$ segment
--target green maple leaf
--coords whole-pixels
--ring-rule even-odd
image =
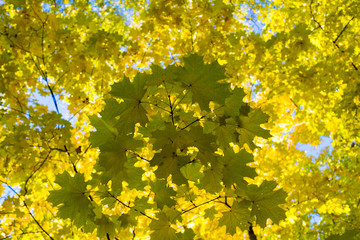
[[[155,194],[154,200],[157,204],[157,207],[161,209],[163,209],[164,206],[166,206],[170,207],[175,205],[175,200],[171,199],[171,196],[175,196],[177,194],[176,193],[173,189],[166,186],[166,180],[158,180],[155,182],[153,182],[149,185],[151,185],[151,189]]]
[[[223,182],[225,186],[229,188],[232,184],[243,185],[247,185],[247,182],[242,178],[247,177],[252,178],[256,176],[255,169],[249,167],[246,164],[253,161],[253,155],[247,152],[244,148],[236,154],[232,149],[228,148],[224,153],[224,157],[220,158],[222,161],[224,166],[223,169]]]
[[[99,177],[101,178],[102,182],[106,184],[110,180],[112,180],[112,189],[120,191],[122,187],[122,182],[126,180],[129,184],[129,187],[133,188],[137,188],[141,189],[145,184],[140,180],[143,173],[143,170],[140,168],[134,167],[135,162],[137,161],[135,157],[131,158],[133,160],[128,159],[127,154],[128,151],[135,152],[137,148],[142,147],[142,142],[138,140],[135,140],[132,136],[120,135],[117,139],[102,145],[101,150],[98,161],[95,167],[99,172],[104,172]]]
[[[189,157],[185,156],[179,156],[176,154],[176,150],[171,148],[171,146],[164,146],[162,151],[159,153],[155,154],[153,158],[150,163],[151,166],[158,166],[157,170],[155,172],[157,178],[167,178],[171,173],[172,177],[172,181],[176,184],[179,185],[187,183],[187,182],[183,175],[181,174],[180,169],[183,166],[188,162],[189,162]]]
[[[120,227],[122,228],[126,228],[134,226],[138,225],[137,224],[137,222],[136,217],[138,216],[136,212],[134,211],[129,211],[129,213],[127,214],[120,214],[122,215],[118,217],[118,221],[122,222],[120,223]]]
[[[225,225],[226,227],[226,232],[231,234],[233,236],[236,232],[236,227],[238,227],[243,231],[248,229],[248,222],[250,218],[249,203],[248,201],[242,201],[240,202],[234,201],[231,207],[230,211],[221,213],[224,215],[219,219],[219,226],[221,226]]]
[[[143,181],[142,180],[142,175],[146,172],[140,167],[135,167],[135,164],[139,161],[135,158],[129,158],[125,164],[125,180],[128,184],[128,186],[130,189],[134,188],[140,190],[142,190],[146,185],[147,184]]]
[[[187,90],[189,90],[192,94],[192,99],[194,104],[196,101],[203,110],[209,110],[209,102],[213,101],[222,105],[225,104],[225,100],[230,94],[229,88],[230,88],[229,84],[223,84],[218,82],[226,78],[225,74],[225,68],[221,66],[216,62],[209,64],[204,64],[203,57],[194,54],[183,59],[184,63],[184,67],[177,69],[177,80],[181,82]]]
[[[146,92],[145,83],[145,78],[141,75],[137,75],[132,83],[128,78],[124,78],[123,81],[114,84],[110,93],[114,96],[123,99],[123,101],[120,105],[119,110],[120,116],[121,116],[117,124],[118,129],[126,128],[136,123],[141,123],[139,124],[145,125],[148,121],[147,113],[144,107],[143,99]]]
[[[170,222],[170,223],[174,223],[175,224],[177,220],[181,222],[182,218],[181,216],[181,212],[177,211],[174,206],[172,207],[164,206],[164,207],[161,212],[165,213],[165,214]]]
[[[163,212],[160,212],[156,215],[158,216],[158,220],[153,220],[149,225],[150,229],[154,232],[150,233],[151,239],[158,240],[177,240],[178,238],[176,234],[176,230],[171,227],[171,222],[168,216]]]
[[[192,163],[187,164],[180,169],[181,172],[185,178],[196,183],[197,183],[199,179],[200,179],[205,175],[200,171],[203,165],[197,162],[194,162]]]
[[[110,219],[110,217],[105,215],[106,214],[101,214],[101,218],[95,220],[94,222],[97,226],[97,234],[99,238],[109,235],[109,237],[113,237],[115,233],[115,224],[113,223],[114,219]]]
[[[239,115],[244,107],[249,106],[247,103],[243,102],[243,99],[246,95],[242,88],[236,88],[231,92],[231,96],[230,96],[225,100],[225,104],[224,108],[220,108],[219,111],[223,112],[224,114],[225,115],[234,117]]]
[[[157,130],[152,133],[152,138],[154,149],[161,149],[165,147],[163,146],[167,146],[167,147],[171,146],[172,149],[177,148],[180,146],[181,134],[181,132],[176,129],[176,127],[169,123],[166,123],[165,128],[166,129],[161,130]]]
[[[282,189],[274,191],[274,189],[277,185],[277,183],[273,181],[264,181],[259,187],[255,185],[248,185],[247,189],[243,188],[237,188],[236,194],[243,197],[253,203],[252,204],[251,216],[256,216],[256,221],[261,227],[265,227],[267,219],[270,218],[274,223],[278,223],[281,220],[285,218],[285,211],[277,205],[285,203],[285,198],[287,197],[287,193]]]
[[[141,101],[144,96],[146,92],[145,84],[146,82],[141,73],[134,78],[133,82],[130,82],[129,78],[125,77],[121,82],[118,82],[112,85],[112,88],[110,92],[113,96],[123,99],[125,103],[125,101],[129,101],[134,100]]]
[[[199,126],[191,127],[190,131],[183,131],[183,136],[182,134],[181,141],[182,139],[184,145],[189,146],[194,146],[198,148],[199,152],[206,153],[213,153],[216,149],[215,145],[215,141],[216,139],[214,135],[210,134],[204,134],[203,132],[203,128]]]
[[[238,132],[239,136],[239,143],[241,147],[245,143],[247,143],[252,150],[256,147],[254,143],[253,142],[254,137],[257,136],[265,138],[267,138],[271,137],[269,130],[266,130],[260,127],[260,124],[265,123],[268,121],[269,116],[261,111],[261,109],[256,109],[256,110],[249,113],[248,116],[240,116],[239,119],[239,127],[235,130]]]
[[[58,216],[65,219],[69,218],[74,221],[75,225],[79,227],[85,225],[86,221],[94,216],[92,209],[91,203],[88,197],[86,188],[87,184],[84,180],[83,174],[77,173],[72,177],[68,172],[64,172],[64,173],[57,175],[55,182],[61,186],[61,189],[52,191],[50,191],[50,195],[48,196],[47,201],[52,202],[56,206],[60,205],[58,208]]]
[[[185,229],[184,233],[178,233],[176,234],[178,238],[178,239],[185,240],[192,240],[194,239],[196,235],[193,230],[194,229],[189,228],[185,228]]]
[[[127,151],[134,151],[138,148],[142,146],[142,141],[136,140],[131,136],[120,135],[117,139],[110,142],[102,146],[101,151],[99,158],[98,165],[104,170],[111,174],[115,174],[123,170],[125,164],[127,160]]]
[[[121,105],[117,100],[113,98],[110,98],[105,100],[105,104],[104,108],[101,112],[100,114],[102,118],[102,119],[106,119],[106,123],[107,121],[109,125],[113,126],[115,125],[117,121],[115,118],[121,114]]]
[[[201,180],[201,186],[206,190],[211,193],[215,193],[220,191],[222,188],[221,181],[223,177],[222,170],[222,165],[218,165],[218,166],[211,167],[211,168],[204,171],[204,176]]]
[[[89,116],[90,121],[92,126],[96,127],[96,132],[91,132],[89,141],[90,140],[91,142],[93,147],[100,147],[104,144],[105,144],[109,141],[114,140],[118,136],[118,132],[117,130],[110,121],[106,121],[109,119],[100,118],[94,115],[91,116]]]
[[[213,220],[216,213],[217,214],[218,212],[213,205],[211,208],[205,209],[204,219],[205,218],[210,218],[208,219]]]
[[[118,122],[115,118],[121,114],[121,105],[113,98],[105,100],[105,105],[104,110],[100,113],[101,117],[95,116],[96,115],[89,116],[90,124],[96,128],[96,132],[91,132],[90,139],[93,147],[100,147],[104,144],[109,141],[110,142],[115,139],[119,135],[119,131],[116,127],[117,122]]]
[[[129,210],[129,214],[134,217],[139,216],[140,216],[148,209],[154,208],[153,204],[148,203],[148,198],[144,197],[140,198],[136,198],[133,203],[135,205]]]
[[[236,125],[236,121],[234,120],[235,119],[223,117],[226,118],[223,124],[221,121],[217,128],[214,131],[215,134],[217,138],[217,142],[218,144],[223,146],[224,147],[228,147],[228,144],[231,142],[236,142],[237,140]]]
[[[158,65],[152,65],[151,67],[152,73],[145,76],[146,82],[146,84],[150,86],[153,85],[158,86],[165,83],[173,83],[175,78],[173,68],[177,68],[174,66],[169,66],[165,69]]]

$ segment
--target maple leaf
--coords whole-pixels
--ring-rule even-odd
[[[47,199],[48,201],[53,203],[55,206],[60,205],[58,208],[58,216],[65,219],[68,218],[72,219],[77,226],[80,227],[84,225],[89,218],[93,217],[94,214],[92,210],[91,203],[88,197],[86,188],[87,184],[84,180],[83,174],[77,173],[72,177],[68,172],[64,172],[56,176],[55,182],[61,186],[61,189],[57,190],[50,191],[50,194]]]
[[[120,103],[119,112],[121,116],[117,124],[118,128],[124,127],[131,126],[131,124],[139,123],[143,125],[148,122],[148,118],[142,101],[146,92],[145,83],[145,79],[140,75],[136,77],[132,83],[128,78],[124,78],[121,82],[119,82],[113,85],[110,93],[114,96],[120,98],[124,100],[124,102]]]
[[[236,154],[232,149],[228,148],[224,153],[224,157],[220,158],[223,163],[223,177],[222,179],[225,186],[230,187],[234,184],[247,186],[247,182],[242,178],[247,177],[252,178],[256,176],[256,173],[254,169],[247,166],[247,164],[253,161],[253,155],[247,152],[244,148]]]
[[[175,196],[176,192],[173,189],[166,186],[166,180],[158,180],[155,182],[153,182],[149,185],[151,185],[151,189],[154,193],[155,195],[154,200],[157,204],[157,206],[160,210],[161,209],[165,206],[166,206],[170,207],[175,205],[176,202],[170,197]]]
[[[177,184],[180,185],[187,182],[183,175],[181,174],[180,169],[183,166],[189,162],[189,157],[185,156],[179,156],[176,154],[176,150],[171,148],[171,146],[164,146],[162,151],[159,153],[155,154],[153,158],[150,162],[151,166],[158,166],[157,170],[155,172],[156,176],[160,179],[161,178],[167,178],[171,173],[172,177],[172,181]]]
[[[92,115],[94,116],[89,116],[90,121],[92,125],[96,128],[96,132],[91,132],[90,140],[92,143],[94,147],[99,147],[106,143],[107,142],[115,139],[118,135],[117,129],[115,128],[106,121],[107,119],[100,118],[96,116]]]
[[[222,166],[221,168],[220,165],[216,167],[213,167],[204,171],[204,177],[201,179],[200,186],[208,191],[208,192],[213,193],[219,192],[222,188],[221,181],[223,177],[222,170]]]
[[[121,191],[122,185],[122,181],[126,181],[129,183],[129,187],[140,188],[144,186],[144,184],[141,178],[144,171],[140,168],[134,166],[137,161],[136,157],[130,158],[127,157],[128,152],[135,152],[136,149],[142,146],[142,142],[133,138],[134,137],[121,135],[117,139],[102,145],[101,151],[97,165],[95,167],[100,171],[105,172],[101,176],[102,182],[106,183],[110,180],[112,180],[112,188]]]
[[[287,197],[287,193],[282,189],[274,191],[274,189],[277,185],[277,183],[273,181],[264,181],[259,187],[255,185],[250,185],[246,188],[237,188],[237,194],[242,197],[252,202],[251,211],[251,216],[256,216],[256,221],[261,227],[265,227],[267,219],[270,218],[274,223],[278,223],[281,220],[285,218],[285,211],[277,205],[285,203],[285,198]]]
[[[95,220],[94,222],[97,226],[97,234],[99,237],[103,237],[108,236],[113,237],[115,233],[115,228],[114,219],[111,219],[111,217],[104,215],[106,214],[101,214],[101,218]],[[114,218],[113,216],[112,218]]]
[[[227,116],[231,116],[233,117],[241,115],[245,115],[243,109],[249,106],[248,105],[248,104],[243,101],[243,100],[246,95],[242,88],[234,88],[236,89],[232,90],[231,95],[227,98],[226,98],[224,107],[216,111],[218,112],[222,112]]]
[[[259,136],[264,138],[268,138],[272,136],[271,135],[268,130],[266,130],[260,127],[260,124],[266,123],[268,120],[269,116],[261,111],[261,109],[256,109],[248,114],[248,116],[240,116],[239,119],[239,127],[235,130],[239,133],[239,137],[238,135],[240,147],[241,146],[246,143],[252,150],[256,147],[254,143],[253,144],[253,140],[255,136]]]
[[[134,201],[133,203],[134,205],[135,206],[130,209],[129,214],[132,216],[140,216],[148,209],[154,208],[154,205],[149,203],[148,202],[149,199],[145,197],[139,198],[137,197]]]
[[[232,234],[233,236],[236,232],[236,227],[238,227],[243,231],[248,229],[248,223],[250,216],[249,206],[249,202],[245,201],[237,202],[239,201],[234,201],[231,207],[230,211],[224,212],[223,211],[222,216],[219,220],[219,226],[221,226],[225,225],[226,227],[226,232]]]
[[[196,182],[204,176],[204,174],[200,171],[203,165],[197,162],[193,162],[188,164],[187,164],[180,169],[181,172],[185,178],[191,181]]]
[[[209,110],[209,102],[213,101],[220,104],[225,104],[226,97],[230,95],[229,88],[229,84],[219,83],[219,81],[226,78],[225,74],[225,69],[216,62],[209,64],[204,64],[203,57],[193,54],[184,59],[184,68],[178,69],[177,76],[177,80],[181,81],[186,89],[188,89],[192,94],[193,103],[198,102],[202,110]]]
[[[193,230],[194,229],[189,228],[185,228],[185,229],[184,233],[178,233],[176,234],[178,238],[178,239],[185,240],[192,240],[194,239],[196,235]]]
[[[213,205],[211,208],[205,209],[204,219],[205,218],[210,218],[208,219],[213,220],[216,213],[217,214],[218,212]]]
[[[149,226],[152,231],[154,231],[150,234],[151,238],[151,239],[168,240],[177,240],[178,238],[176,234],[176,230],[171,227],[171,221],[167,215],[163,212],[161,212],[157,214],[158,220],[153,220],[150,224]]]

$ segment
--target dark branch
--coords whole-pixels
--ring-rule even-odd
[[[257,238],[253,230],[253,227],[251,223],[249,222],[247,223],[251,224],[249,226],[248,232],[250,240],[257,240]]]
[[[55,95],[50,85],[49,84],[46,74],[45,72],[45,77],[44,79],[46,83],[52,97],[52,99],[54,103],[56,110],[58,114],[60,113],[58,107],[57,101],[56,100]]]
[[[351,21],[356,17],[352,17],[342,30],[335,40],[333,41],[334,45],[346,29]]]
[[[124,206],[130,209],[134,209],[133,210],[138,212],[142,215],[152,220],[154,220],[154,218],[153,218],[150,216],[149,216],[143,212],[135,208],[130,206],[131,205],[126,204],[117,198],[111,193],[108,190],[107,193],[118,202]]]
[[[141,156],[137,153],[133,151],[130,152],[132,153],[137,157],[147,162],[151,162],[149,160]]]
[[[69,157],[69,160],[72,165],[73,169],[75,173],[78,173],[77,169],[75,165],[71,160],[70,157],[70,153],[67,148],[65,144],[64,147],[64,148]]]
[[[30,175],[26,180],[24,186],[24,196],[26,195],[28,191],[27,186],[27,185],[30,180],[40,169],[45,163],[48,159],[51,153],[51,149],[50,151],[44,159],[40,164]]]
[[[337,43],[337,41],[345,30],[349,24],[355,17],[352,17],[348,23],[347,23],[343,29],[339,34],[335,40],[331,42],[336,46],[337,50],[338,48],[343,54],[343,52],[340,48],[340,47]],[[310,4],[310,11],[312,18],[312,19],[319,27],[322,31],[325,31],[322,27],[320,23],[316,20],[314,15],[313,12],[312,7],[313,1],[311,1]],[[358,70],[358,68],[352,61],[351,64],[356,71]]]
[[[198,205],[196,205],[188,209],[181,212],[181,214],[183,214],[190,211],[203,205],[207,204],[216,200],[222,197],[220,196],[219,196],[215,198],[202,203]]]
[[[203,115],[205,116],[200,116],[202,117],[198,118],[195,120],[191,122],[184,127],[179,130],[183,130],[187,128],[197,122],[204,118],[206,115]]]

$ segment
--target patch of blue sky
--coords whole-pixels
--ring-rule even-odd
[[[43,96],[37,91],[33,92],[31,92],[31,94],[29,98],[30,102],[30,105],[35,106],[36,103],[47,107],[50,112],[53,111],[57,112],[53,99],[50,93],[44,96]],[[77,119],[71,114],[70,113],[68,109],[68,104],[62,100],[57,96],[55,96],[55,98],[58,108],[59,112],[62,116],[62,118],[68,121],[73,125],[76,123]]]
[[[40,5],[42,6],[42,10],[47,13],[49,13],[51,9],[51,4],[49,3],[44,3],[44,2]]]
[[[320,136],[321,143],[317,146],[314,146],[308,143],[308,144],[297,143],[296,148],[304,152],[307,157],[311,158],[314,163],[315,163],[320,155],[323,151],[327,151],[328,156],[329,154],[330,156],[333,150],[332,143],[333,140],[330,137],[326,136]],[[321,172],[330,167],[326,164],[324,164],[318,167]]]
[[[314,146],[308,143],[308,144],[297,143],[296,148],[302,151],[304,151],[305,155],[309,157],[313,157],[318,158],[322,152],[322,151],[327,150],[328,154],[330,155],[333,150],[332,143],[333,140],[330,137],[326,136],[320,136],[321,143],[317,146]]]
[[[0,198],[0,206],[3,203],[6,198],[10,197],[14,197],[16,195],[7,185],[3,183],[2,186],[5,190],[5,191],[1,197]],[[20,192],[21,188],[17,186],[11,186],[12,189],[18,193]]]
[[[245,3],[241,3],[243,4],[239,4],[240,8],[245,10],[246,15],[245,16],[245,21],[239,18],[235,12],[233,13],[233,17],[237,20],[247,24],[250,28],[255,34],[261,34],[265,26],[258,18],[258,13],[254,11],[253,7],[249,4]],[[258,4],[265,5],[266,3],[259,1],[255,1],[255,4]]]
[[[321,216],[317,213],[311,213],[308,215],[310,218],[310,223],[312,225],[308,228],[313,229],[315,228],[315,225],[319,225],[321,222],[323,217]]]
[[[255,83],[251,84],[250,88],[251,92],[251,97],[252,101],[256,101],[258,95],[261,94],[262,89],[260,88],[259,87],[261,82],[258,80],[256,80]]]

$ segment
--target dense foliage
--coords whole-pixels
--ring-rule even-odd
[[[230,0],[168,1],[27,1],[8,0],[0,2],[0,183],[0,239],[252,239],[355,239],[360,230],[359,123],[359,56],[360,4],[356,1],[240,1]],[[322,140],[330,140],[331,146],[311,155],[302,150],[306,146],[319,146]]]

